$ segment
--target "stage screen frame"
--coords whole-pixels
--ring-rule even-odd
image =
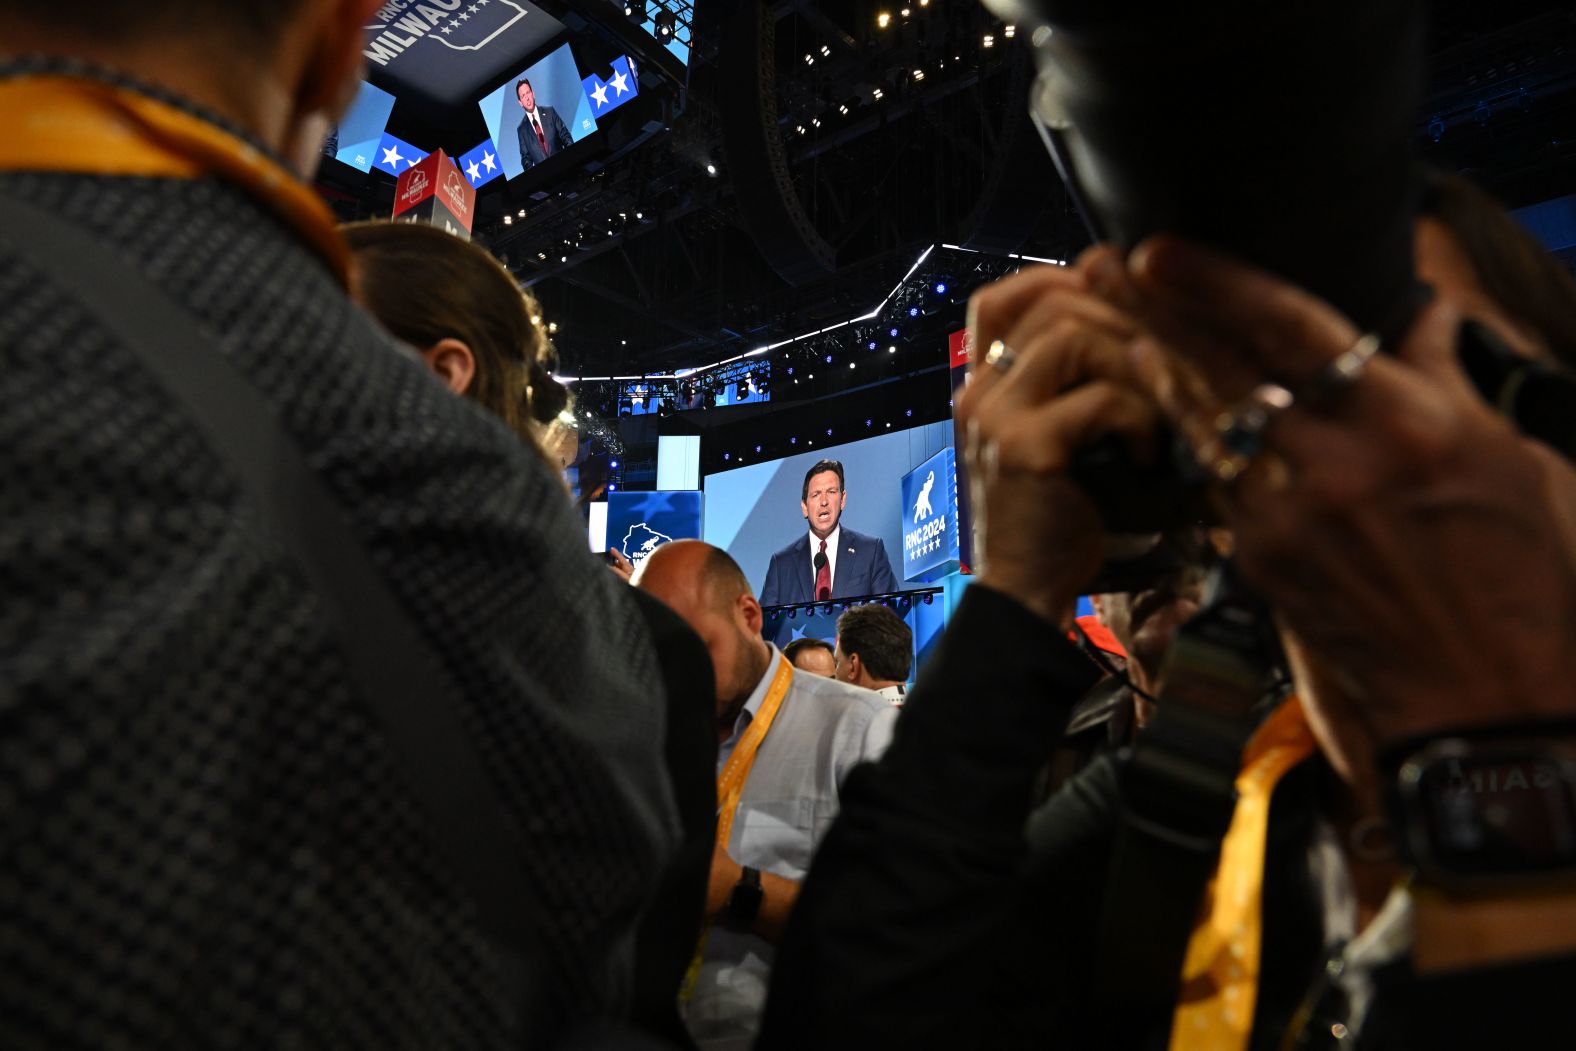
[[[523,79],[530,81],[539,110],[552,108],[564,124],[573,144],[559,151],[565,154],[598,130],[591,103],[586,96],[581,72],[570,45],[567,41],[521,71],[510,76],[477,102],[490,137],[497,149],[499,162],[507,179],[515,179],[526,172],[520,152],[518,130],[526,119],[517,99],[517,82]],[[564,106],[564,99],[573,99],[573,107]],[[548,156],[549,163],[558,155]]]
[[[827,446],[805,446],[805,451],[786,458],[756,463],[705,475],[702,480],[706,510],[703,539],[729,552],[739,563],[756,594],[760,594],[772,555],[808,531],[800,506],[804,472],[821,458],[840,460],[844,464],[847,500],[840,522],[848,528],[882,539],[901,590],[926,587],[923,583],[902,580],[903,527],[905,521],[901,477],[952,443],[953,426],[948,420]]]
[[[396,96],[363,80],[352,104],[341,120],[336,131],[337,146],[334,156],[336,160],[364,173],[371,173],[377,150],[397,101]]]

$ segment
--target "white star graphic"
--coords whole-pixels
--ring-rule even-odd
[[[384,157],[380,163],[392,167],[396,166],[401,161],[405,159],[400,155],[397,146],[387,148],[383,150]]]
[[[467,174],[473,183],[478,182],[481,177],[481,173],[476,161],[472,160],[466,169]]]
[[[473,3],[467,8],[467,12],[473,14],[478,10],[478,5]]]
[[[599,83],[595,90],[590,93],[592,98],[596,101],[598,108],[602,108],[608,104],[606,93],[608,85]]]
[[[615,97],[629,92],[626,73],[621,72],[617,72],[608,82],[615,90]]]
[[[452,20],[448,25],[451,30],[457,30],[460,26],[458,20]]]
[[[446,25],[441,28],[440,32],[445,35],[450,35],[455,30],[451,25]]]
[[[411,159],[407,161],[408,167],[413,168],[419,163],[422,158],[417,158],[415,159]]]
[[[491,0],[477,0],[477,6],[481,7],[485,7]]]
[[[461,12],[458,17],[460,21],[468,21],[471,17],[469,13],[465,13]]]
[[[482,160],[482,164],[489,173],[496,169],[495,156],[490,152],[485,152]]]

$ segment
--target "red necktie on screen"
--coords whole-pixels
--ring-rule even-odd
[[[831,580],[830,562],[826,555],[826,539],[821,539],[819,550],[820,556],[815,585],[817,600],[825,600],[830,598]]]
[[[534,129],[544,157],[547,155],[547,143],[539,120],[533,114],[532,123]]]

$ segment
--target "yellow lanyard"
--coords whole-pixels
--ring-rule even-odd
[[[1263,878],[1271,795],[1280,778],[1312,754],[1316,746],[1299,701],[1293,697],[1282,704],[1256,732],[1244,750],[1242,768],[1236,780],[1238,801],[1222,846],[1215,876],[1206,890],[1199,919],[1188,945],[1170,1044],[1171,1051],[1241,1051],[1247,1047],[1254,1013],[1261,961]]]
[[[791,684],[794,670],[790,661],[779,653],[778,667],[764,699],[753,719],[736,745],[717,781],[718,813],[716,847],[725,850],[730,839],[732,826],[742,792],[759,748],[767,733]]]
[[[0,80],[0,169],[191,179],[218,176],[240,185],[294,228],[329,265],[342,286],[348,286],[349,257],[329,208],[311,188],[249,143],[193,115],[161,101],[100,81],[50,74]]]
[[[759,748],[771,726],[791,685],[794,669],[790,661],[779,653],[778,667],[764,699],[753,719],[736,745],[717,781],[718,810],[715,850],[725,851],[731,837],[731,830],[743,790]],[[709,935],[709,925],[700,932],[695,953],[685,975],[679,996],[681,1001],[688,1002],[694,994]]]

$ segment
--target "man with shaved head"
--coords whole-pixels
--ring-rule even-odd
[[[820,676],[798,672],[776,647],[762,639],[762,609],[739,566],[724,551],[699,541],[685,540],[666,543],[644,561],[634,577],[635,584],[670,605],[700,635],[711,656],[715,672],[718,761],[719,831],[708,894],[703,962],[685,1014],[693,1037],[707,1050],[750,1047],[764,1001],[774,949],[816,845],[837,812],[842,779],[855,764],[877,757],[889,743],[897,711],[876,693]]]

